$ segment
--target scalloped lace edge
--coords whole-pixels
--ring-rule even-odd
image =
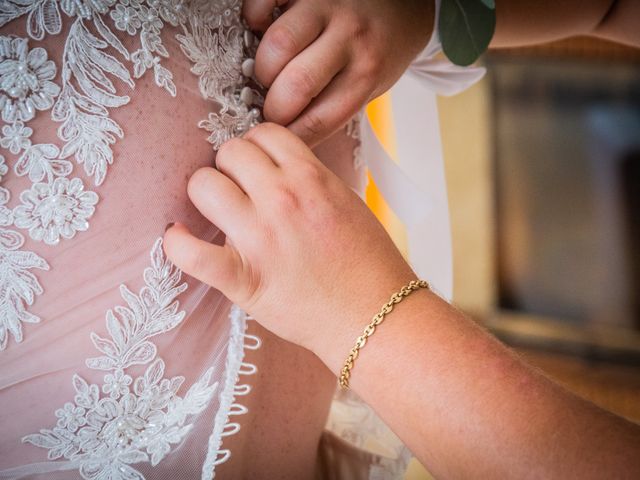
[[[236,305],[232,305],[229,315],[231,326],[230,337],[226,362],[224,386],[220,394],[220,404],[217,411],[213,431],[209,438],[207,455],[203,464],[202,480],[212,480],[215,476],[215,470],[216,466],[228,461],[231,456],[231,451],[223,446],[224,438],[238,433],[241,428],[240,423],[232,421],[230,417],[248,413],[248,408],[238,401],[236,397],[249,394],[252,386],[247,383],[240,384],[240,376],[248,376],[253,375],[258,371],[255,364],[243,360],[247,350],[255,350],[260,347],[261,341],[259,337],[246,333],[247,323],[251,318]]]

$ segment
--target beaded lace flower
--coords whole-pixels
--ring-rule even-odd
[[[180,32],[176,37],[184,53],[193,63],[192,72],[198,76],[201,95],[219,105],[220,111],[211,113],[197,125],[209,133],[207,140],[217,149],[224,141],[245,131],[260,120],[261,95],[251,77],[242,74],[242,62],[256,51],[255,39],[243,26],[240,19],[241,2],[236,0],[5,0],[0,3],[0,26],[26,16],[28,38],[0,34],[0,117],[3,124],[0,130],[0,147],[14,159],[11,166],[7,161],[8,156],[0,155],[0,178],[12,167],[16,176],[27,176],[33,185],[21,193],[12,213],[4,213],[2,226],[24,229],[31,239],[53,245],[88,229],[99,200],[98,194],[75,172],[74,163],[81,166],[96,188],[103,183],[114,160],[112,146],[125,135],[121,126],[110,117],[110,111],[129,103],[130,97],[119,92],[122,87],[134,88],[136,80],[149,72],[157,85],[173,96],[178,95],[172,73],[162,64],[169,55],[161,36],[166,23],[178,27]],[[12,332],[15,342],[23,339],[20,324],[26,316],[10,318],[13,311],[26,311],[43,289],[30,289],[32,295],[13,297],[20,305],[0,303],[1,350],[7,346],[7,332]],[[48,143],[32,143],[33,129],[27,124],[41,112],[50,112],[52,120],[59,123],[58,138]],[[61,60],[49,59],[45,48],[31,44],[60,33],[64,22],[70,22]],[[120,31],[138,38],[138,48],[127,49],[116,35]],[[0,274],[0,293],[22,289],[9,284],[16,276]],[[11,192],[4,190],[2,209],[10,209]],[[23,233],[11,230],[13,237],[24,242]]]
[[[22,38],[0,37],[0,110],[3,121],[9,123],[20,121],[30,121],[35,115],[37,110],[47,110],[52,107],[54,98],[60,93],[60,87],[52,81],[56,74],[56,68],[54,62],[47,59],[47,53],[42,47],[29,50],[27,40]]]
[[[179,95],[171,73],[162,63],[169,55],[161,37],[167,24],[177,27],[176,39],[185,55],[191,60],[202,96],[220,107],[198,125],[209,133],[207,140],[216,148],[225,140],[243,132],[259,121],[262,98],[252,74],[243,74],[243,61],[256,53],[257,41],[240,20],[241,1],[233,0],[0,0],[0,27],[18,19],[26,20],[27,38],[0,34],[0,154],[0,180],[12,169],[16,176],[29,178],[31,186],[15,193],[16,205],[10,206],[12,192],[0,185],[0,350],[6,349],[10,338],[20,343],[23,338],[23,324],[41,321],[27,309],[43,291],[35,272],[50,267],[39,255],[23,249],[26,234],[33,241],[56,245],[88,229],[100,198],[93,188],[102,185],[114,160],[112,146],[126,134],[110,115],[112,110],[128,104],[131,98],[123,92],[134,88],[136,80],[147,74],[171,96]],[[165,377],[165,365],[152,338],[176,328],[185,316],[175,298],[188,287],[180,281],[181,272],[163,257],[160,237],[151,248],[151,266],[144,271],[145,285],[137,295],[122,285],[120,292],[127,306],[118,306],[106,313],[106,334],[91,333],[91,341],[101,355],[86,360],[88,368],[104,372],[102,384],[92,383],[75,373],[71,379],[76,396],[55,410],[55,425],[24,437],[22,441],[47,450],[50,471],[75,469],[86,480],[144,480],[136,465],[145,462],[155,466],[186,438],[196,416],[208,406],[215,393],[220,401],[202,469],[204,479],[213,478],[215,466],[229,459],[230,451],[222,447],[222,438],[240,430],[229,418],[247,410],[234,399],[251,391],[249,385],[238,385],[238,375],[249,375],[257,369],[243,360],[245,350],[258,348],[260,340],[245,333],[246,315],[234,306],[230,315],[231,329],[224,373],[210,368],[186,389],[183,376]],[[58,124],[57,137],[41,143],[33,142],[30,121],[44,113]],[[59,33],[67,26],[61,58],[50,60],[43,41]],[[22,476],[40,472],[42,465],[16,467]],[[136,47],[125,47],[120,33],[136,38]],[[134,377],[131,366],[145,366],[143,373]],[[87,177],[81,179],[76,164]]]
[[[36,240],[42,240],[47,244],[52,245],[58,243],[61,237],[72,238],[77,231],[83,231],[88,229],[88,218],[93,214],[95,205],[98,201],[98,195],[92,191],[85,191],[80,178],[73,178],[70,182],[67,177],[58,177],[51,183],[34,183],[30,190],[23,191],[20,197],[22,204],[14,209],[14,223],[17,227],[28,229],[30,237]]]

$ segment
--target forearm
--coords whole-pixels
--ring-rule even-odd
[[[593,31],[593,35],[605,39],[614,41],[636,47],[640,47],[640,3],[636,0],[617,0],[613,4],[607,14],[601,21]]]
[[[374,408],[437,478],[587,478],[600,475],[603,470],[617,479],[639,474],[640,434],[638,428],[601,410],[569,393],[523,363],[509,350],[471,321],[446,303],[427,291],[417,291],[399,304],[372,336],[356,361],[350,386]],[[322,355],[333,371],[339,371],[346,352],[332,351],[330,346]]]
[[[497,0],[496,5],[496,30],[490,46],[494,48],[507,47],[514,47],[548,42],[579,35],[595,36],[635,46],[640,46],[640,30],[637,26],[640,19],[640,3],[635,0],[587,0],[543,1],[529,2],[521,0]]]
[[[176,224],[165,233],[164,245],[170,260],[183,271],[215,287],[277,335],[313,351],[334,372],[339,372],[345,357],[368,320],[398,287],[416,278],[380,224],[362,201],[320,162],[300,139],[281,126],[264,124],[225,144],[216,157],[216,168],[199,169],[189,181],[188,194],[198,209],[228,235],[224,246],[215,245],[193,236],[184,225]],[[640,428],[573,396],[520,361],[513,353],[459,312],[428,290],[420,289],[398,304],[367,342],[356,361],[350,381],[351,387],[382,416],[421,461],[439,478],[578,478],[601,477],[601,471],[614,478],[640,478]]]

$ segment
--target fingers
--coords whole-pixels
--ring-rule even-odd
[[[288,0],[247,0],[243,2],[243,16],[251,29],[264,32],[273,21],[273,12],[275,8],[285,5]]]
[[[190,178],[187,187],[189,197],[197,209],[210,221],[221,229],[232,238],[236,237],[241,230],[249,215],[252,215],[254,207],[248,196],[242,191],[240,187],[222,173],[210,167],[205,167],[197,170]]]
[[[329,85],[312,102],[297,119],[288,125],[289,130],[299,137],[308,145],[312,147],[328,137],[347,123],[369,99],[374,89],[369,86],[369,79],[361,75],[357,75],[353,69],[345,69],[337,75]]]
[[[271,181],[278,173],[278,167],[269,156],[254,144],[242,138],[236,138],[227,142],[220,148],[216,157],[216,167],[228,177],[247,194],[249,198],[255,200],[259,198],[265,183]]]
[[[253,144],[271,158],[273,162],[282,167],[287,167],[299,163],[301,159],[308,159],[307,161],[320,163],[303,141],[301,140],[284,127],[271,123],[263,123],[253,128],[246,133],[243,138]]]
[[[316,9],[312,3],[307,2],[295,4],[280,17],[266,32],[260,43],[256,54],[255,75],[259,82],[266,87],[270,87],[277,76],[290,61],[316,39],[325,27],[325,19]]]
[[[338,34],[326,29],[321,36],[286,65],[276,78],[266,96],[263,113],[266,119],[286,126],[295,119],[304,109],[331,81],[346,65],[349,59],[348,52]]]
[[[212,244],[193,236],[184,224],[177,223],[165,232],[163,242],[165,252],[168,258],[181,270],[199,280],[221,291],[226,295],[233,299],[233,293],[239,288],[239,274],[242,270],[242,262],[239,253],[229,245],[221,246]]]

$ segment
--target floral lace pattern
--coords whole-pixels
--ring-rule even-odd
[[[18,38],[0,37],[0,56],[2,60],[0,66],[0,110],[3,121],[10,123],[20,120],[29,121],[35,116],[36,110],[46,110],[52,107],[54,98],[60,91],[60,87],[51,81],[56,76],[56,68],[54,62],[47,59],[47,52],[42,48],[36,48],[29,51],[26,39]]]
[[[157,354],[156,345],[151,341],[152,337],[176,328],[185,317],[185,312],[180,310],[176,297],[187,289],[187,283],[181,283],[181,272],[165,259],[161,247],[162,239],[158,237],[151,250],[151,266],[144,270],[145,285],[137,296],[124,285],[120,285],[120,293],[128,306],[118,306],[106,313],[107,337],[91,332],[91,341],[102,355],[86,360],[88,368],[107,372],[102,385],[90,384],[78,374],[73,375],[74,399],[55,411],[56,426],[24,437],[22,441],[47,449],[49,460],[64,458],[76,465],[83,479],[132,480],[145,478],[131,465],[141,462],[149,462],[155,466],[170,452],[171,446],[179,443],[194,425],[187,421],[205,409],[219,384],[211,381],[213,368],[209,368],[181,397],[178,393],[185,380],[182,376],[164,377],[165,363]],[[147,365],[145,372],[134,379],[126,370],[133,365]]]
[[[183,52],[193,63],[192,72],[199,77],[199,87],[204,98],[220,105],[220,113],[211,113],[197,125],[209,132],[208,140],[216,149],[225,141],[258,123],[263,99],[252,75],[243,75],[243,60],[256,51],[256,39],[244,28],[240,19],[241,0],[5,0],[0,2],[0,27],[17,18],[26,16],[28,38],[0,34],[0,117],[4,123],[0,131],[0,146],[14,156],[13,171],[17,176],[27,176],[33,185],[19,195],[20,203],[11,209],[7,205],[11,197],[7,188],[2,193],[2,225],[26,230],[32,240],[54,245],[88,229],[99,198],[74,171],[74,160],[97,187],[102,184],[114,160],[112,145],[125,135],[120,125],[110,117],[110,110],[128,104],[131,97],[119,93],[119,87],[135,87],[135,81],[150,71],[157,85],[175,97],[177,93],[172,74],[162,63],[169,55],[160,35],[166,24],[181,28],[177,38]],[[17,343],[22,340],[22,322],[37,322],[37,317],[27,314],[26,309],[43,291],[30,268],[48,269],[43,259],[24,264],[21,271],[29,274],[30,288],[15,284],[18,278],[15,274],[0,276],[0,291],[7,299],[0,307],[0,350],[6,348],[9,331]],[[28,124],[40,112],[50,111],[52,120],[59,123],[58,134],[60,143],[31,143],[33,130]],[[71,19],[59,68],[42,47],[32,47],[30,42],[61,33],[65,15]],[[129,51],[116,35],[118,31],[137,37],[139,47]],[[25,240],[21,233],[13,232],[10,244],[18,252]],[[0,154],[0,179],[11,168]]]
[[[257,48],[256,39],[250,31],[232,26],[228,27],[228,13],[223,13],[219,18],[218,28],[214,30],[211,26],[216,24],[207,19],[208,15],[189,17],[189,27],[184,26],[184,33],[176,37],[180,43],[182,51],[194,64],[191,71],[199,77],[199,88],[203,97],[220,104],[222,108],[219,113],[213,112],[209,113],[208,118],[199,122],[198,126],[211,134],[207,139],[216,150],[226,141],[241,134],[260,121],[261,113],[258,107],[262,107],[264,99],[252,74],[243,80],[243,65],[250,60],[245,57],[253,57]],[[227,5],[236,4],[235,8],[239,9],[239,2],[226,1]],[[219,11],[220,5],[212,11]],[[223,12],[233,11],[229,8]]]
[[[16,342],[23,341],[22,323],[35,323],[41,320],[26,310],[43,291],[33,269],[49,270],[46,260],[22,248],[26,237],[6,226],[26,230],[33,241],[54,245],[88,229],[100,198],[74,170],[76,163],[96,188],[103,183],[114,160],[112,146],[125,135],[120,125],[110,117],[110,110],[129,104],[130,97],[120,92],[123,87],[134,88],[136,80],[149,72],[157,85],[172,96],[178,95],[172,74],[162,63],[169,55],[160,35],[167,24],[178,27],[177,39],[184,54],[193,62],[192,72],[197,75],[202,96],[220,106],[220,113],[211,113],[198,126],[209,133],[207,140],[217,149],[224,141],[258,123],[263,99],[252,73],[245,68],[246,57],[255,55],[258,40],[241,24],[241,0],[0,0],[0,26],[25,16],[28,38],[0,34],[0,146],[14,157],[10,166],[0,154],[0,180],[12,169],[16,176],[27,177],[33,185],[18,194],[19,204],[10,208],[11,192],[0,186],[0,281],[0,351],[6,348],[10,333]],[[56,425],[24,437],[22,441],[47,450],[50,471],[77,469],[82,478],[94,480],[144,480],[135,465],[144,461],[156,466],[190,431],[196,418],[218,394],[219,404],[203,467],[203,478],[213,478],[215,466],[229,459],[230,452],[222,447],[222,438],[237,432],[241,426],[229,418],[247,411],[235,398],[249,393],[250,385],[238,385],[238,375],[251,375],[257,368],[243,360],[245,350],[258,348],[260,339],[246,334],[246,315],[235,307],[230,315],[231,329],[224,375],[210,368],[184,393],[184,376],[164,377],[165,365],[151,338],[176,328],[184,318],[176,297],[188,287],[179,281],[181,273],[163,257],[160,237],[151,248],[151,266],[144,271],[145,285],[137,295],[121,284],[120,292],[127,305],[115,307],[106,314],[107,335],[91,334],[91,341],[101,354],[85,362],[90,369],[105,372],[100,386],[76,374],[71,378],[75,396],[55,411]],[[33,143],[30,121],[46,111],[59,125],[56,142]],[[45,48],[32,44],[62,32],[64,22],[69,22],[60,61],[50,59]],[[34,463],[0,473],[21,476],[45,467]],[[126,49],[118,32],[137,38],[137,49]],[[143,373],[134,377],[130,366],[146,366]],[[225,380],[222,384],[211,381],[214,375]]]
[[[45,260],[33,252],[20,249],[26,239],[18,232],[4,228],[0,228],[0,351],[6,347],[10,333],[17,342],[23,339],[22,323],[38,323],[40,318],[28,312],[25,307],[32,304],[36,295],[42,294],[43,289],[31,269],[49,270],[49,265]],[[0,186],[0,227],[4,227],[11,225],[13,221],[13,212],[6,207],[10,194],[6,188]],[[0,174],[3,175],[8,171],[3,159],[0,155]]]
[[[77,231],[83,231],[88,229],[88,219],[94,212],[94,206],[98,200],[98,195],[92,191],[83,191],[83,185],[79,178],[73,178],[70,182],[67,177],[57,177],[52,184],[46,183],[35,183],[30,190],[23,191],[20,197],[22,204],[14,209],[14,223],[17,227],[29,229],[30,237],[36,240],[41,240],[50,245],[58,243],[61,236],[65,238],[72,238]]]

